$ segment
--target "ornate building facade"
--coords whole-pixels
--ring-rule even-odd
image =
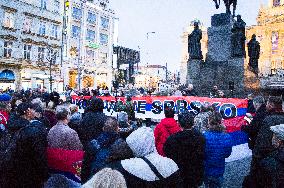
[[[108,8],[108,1],[104,0],[95,0],[91,1],[81,0],[69,0],[67,6],[65,6],[66,22],[66,32],[63,57],[64,55],[64,79],[65,85],[69,85],[73,88],[77,88],[103,86],[107,86],[110,88],[113,78],[113,62],[112,58],[113,50],[114,27],[115,15],[113,11]],[[75,55],[71,53],[72,49],[75,49]]]
[[[61,67],[60,60],[61,53],[60,46],[61,48],[62,16],[61,12],[63,3],[59,0],[1,0],[0,3],[0,59],[0,88],[3,89],[10,87],[13,89],[41,88],[45,85],[48,89],[50,85],[50,75],[52,75],[53,88],[63,88],[62,77],[61,79],[60,68]]]

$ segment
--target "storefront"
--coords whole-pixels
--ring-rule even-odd
[[[17,89],[16,88],[15,82],[16,78],[15,80],[15,75],[13,71],[6,69],[0,72],[0,89],[6,90],[4,89],[11,88],[13,90]]]

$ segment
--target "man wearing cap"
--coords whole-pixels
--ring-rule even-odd
[[[274,126],[270,127],[270,129],[273,133],[272,143],[273,145],[276,149],[270,156],[264,159],[260,162],[260,167],[258,173],[258,178],[257,182],[259,183],[258,187],[273,187],[280,188],[284,187],[284,124]]]

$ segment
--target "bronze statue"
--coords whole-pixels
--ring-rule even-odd
[[[231,10],[230,9],[231,5],[233,5],[233,17],[235,17],[235,13],[237,4],[237,0],[223,0],[226,7],[226,13],[231,14]],[[220,7],[221,1],[222,0],[213,0],[215,3],[216,9],[218,9]]]
[[[194,22],[194,29],[192,33],[188,36],[188,48],[189,58],[192,59],[203,59],[203,57],[201,49],[201,44],[200,42],[202,38],[202,32],[199,28],[198,22]]]
[[[260,56],[260,43],[256,40],[256,36],[257,35],[253,34],[251,39],[248,43],[247,45],[248,49],[249,62],[249,66],[255,74],[258,74],[258,60]]]
[[[237,20],[234,24],[232,29],[231,46],[232,51],[231,52],[231,56],[234,57],[240,57],[238,58],[244,57],[246,56],[245,45],[246,38],[245,31],[246,24],[242,19],[240,15],[237,16]]]

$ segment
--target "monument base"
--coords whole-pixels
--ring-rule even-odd
[[[193,86],[198,85],[199,80],[200,76],[200,68],[204,62],[203,60],[193,59],[189,59],[187,67],[187,84],[191,84],[195,85]]]

